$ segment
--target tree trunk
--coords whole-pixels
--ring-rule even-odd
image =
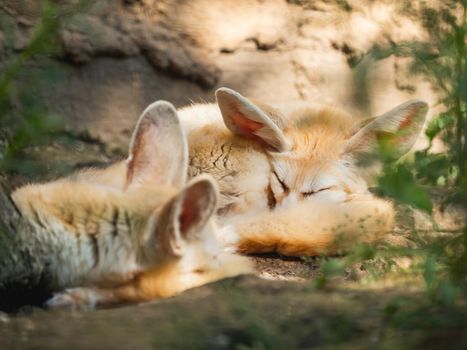
[[[41,250],[40,245],[36,243],[35,236],[33,229],[28,223],[24,221],[11,199],[4,178],[0,178],[0,309],[8,311],[14,310],[18,307],[25,304],[36,304],[41,302],[45,298],[46,290],[47,263],[45,254],[41,254]]]

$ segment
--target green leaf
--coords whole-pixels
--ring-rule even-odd
[[[426,288],[430,293],[434,290],[437,285],[436,263],[433,257],[429,256],[425,259],[425,263],[423,267],[423,275],[425,282]]]
[[[380,194],[391,197],[400,202],[411,205],[426,212],[431,213],[432,209],[432,204],[429,196],[425,190],[416,183],[414,177],[409,169],[403,164],[399,164],[395,166],[387,166],[382,176],[377,179],[377,187]]]
[[[449,113],[442,113],[437,117],[432,119],[429,123],[426,129],[425,133],[426,135],[429,139],[431,141],[442,131],[449,127],[453,126],[455,123],[455,117],[453,114]]]

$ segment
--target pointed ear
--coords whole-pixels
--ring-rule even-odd
[[[201,175],[189,182],[183,190],[164,207],[158,229],[161,247],[163,251],[171,255],[179,257],[183,255],[186,246],[190,240],[193,241],[200,237],[198,233],[205,226],[217,207],[218,191],[214,181],[209,175]]]
[[[126,188],[137,186],[146,183],[151,183],[165,185],[171,185],[179,187],[183,186],[186,181],[188,166],[188,155],[187,142],[182,130],[177,113],[173,105],[165,101],[157,101],[146,108],[140,117],[138,121],[130,143],[129,154],[127,161],[127,171]]]
[[[405,103],[376,118],[356,132],[350,139],[346,147],[346,154],[363,155],[370,153],[375,153],[380,145],[384,146],[389,151],[393,158],[398,158],[408,152],[415,142],[422,128],[428,108],[427,103],[417,100],[413,100]]]
[[[216,98],[225,124],[229,130],[236,134],[253,140],[257,140],[271,147],[276,151],[282,152],[290,149],[290,144],[277,122],[274,122],[268,114],[256,105],[235,91],[227,88],[221,88],[216,91]]]

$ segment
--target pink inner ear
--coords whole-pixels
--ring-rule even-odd
[[[194,223],[198,221],[199,221],[199,212],[197,209],[196,205],[193,204],[195,203],[188,203],[188,201],[184,201],[182,208],[182,211],[179,217],[180,226],[180,230],[182,234],[186,234],[191,228]]]
[[[245,136],[252,138],[256,138],[256,135],[252,134],[256,131],[260,129],[264,126],[262,123],[256,122],[244,117],[242,114],[238,113],[231,115],[232,122],[236,125],[236,127],[240,129]]]
[[[241,113],[236,113],[231,116],[231,122],[235,125],[237,133],[250,140],[253,140],[263,146],[268,147],[268,143],[259,136],[255,134],[256,131],[264,127],[264,123],[257,122],[244,117]]]
[[[132,182],[138,167],[141,162],[141,157],[142,151],[145,147],[145,143],[144,132],[141,126],[137,131],[134,140],[131,151],[131,159],[128,164],[127,171],[127,180],[126,187]]]
[[[411,138],[410,132],[405,131],[412,127],[414,122],[411,117],[405,117],[400,123],[398,129],[395,134],[387,132],[383,132],[381,131],[376,133],[377,139],[384,139],[387,144],[392,147],[397,147],[397,145],[406,141]]]
[[[404,119],[400,124],[398,128],[402,130],[411,126],[413,123],[412,119],[409,117],[405,118]]]

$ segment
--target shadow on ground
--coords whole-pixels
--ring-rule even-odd
[[[448,318],[446,308],[423,307],[422,296],[416,294],[402,298],[397,291],[326,290],[314,291],[309,283],[268,281],[249,276],[222,281],[186,292],[179,296],[153,303],[115,309],[83,312],[56,311],[52,312],[36,309],[27,310],[15,316],[0,315],[0,337],[3,349],[143,349],[308,349],[312,348],[329,349],[410,349],[422,347],[426,349],[459,349],[467,347],[467,313],[450,309]]]

